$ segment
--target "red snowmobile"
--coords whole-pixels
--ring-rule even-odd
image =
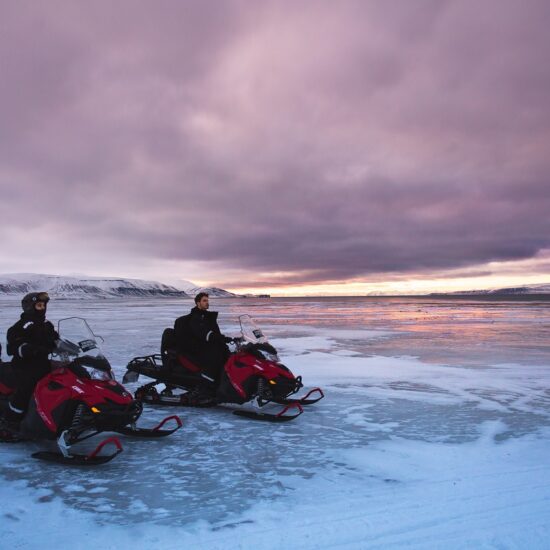
[[[167,417],[154,429],[137,428],[136,423],[142,412],[142,403],[134,399],[130,393],[116,381],[109,363],[99,348],[94,334],[84,319],[74,317],[60,320],[57,327],[60,339],[52,356],[52,371],[37,383],[27,412],[20,425],[16,426],[0,418],[0,441],[14,442],[24,440],[57,440],[58,451],[40,451],[33,454],[34,458],[71,465],[94,465],[108,462],[123,450],[117,437],[107,437],[89,454],[72,453],[72,445],[104,432],[115,432],[130,436],[150,438],[164,437],[173,433],[183,425],[178,416]],[[9,398],[15,387],[15,377],[10,363],[2,363],[0,369],[0,406],[6,406]],[[110,454],[99,454],[105,445],[112,445],[116,449]],[[168,430],[161,429],[170,419],[176,423],[176,428]]]
[[[136,382],[141,374],[155,380],[139,388],[135,393],[135,399],[154,404],[207,407],[222,404],[253,404],[257,410],[243,409],[234,410],[233,414],[266,421],[281,422],[292,420],[303,412],[303,406],[315,403],[325,396],[320,388],[314,388],[301,398],[292,398],[303,386],[301,375],[295,377],[289,369],[280,362],[276,350],[248,315],[239,316],[242,337],[233,339],[233,350],[225,365],[218,385],[202,372],[201,367],[190,357],[176,353],[175,331],[170,328],[164,330],[161,343],[161,353],[132,359],[127,366],[127,370],[122,383]],[[285,405],[283,409],[276,414],[258,410],[269,404]],[[159,383],[165,386],[161,392],[157,388]]]

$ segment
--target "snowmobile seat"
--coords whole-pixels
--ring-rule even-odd
[[[189,371],[195,373],[199,373],[202,369],[198,366],[195,358],[190,353],[182,354],[177,351],[177,343],[174,329],[170,328],[166,328],[163,332],[161,340],[161,353],[163,369],[171,370],[178,366],[182,366]]]
[[[163,367],[167,369],[171,369],[173,365],[177,362],[176,340],[175,333],[174,329],[170,328],[166,328],[162,333],[161,342],[161,350],[162,363]]]

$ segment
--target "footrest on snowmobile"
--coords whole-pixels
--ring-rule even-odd
[[[233,411],[233,415],[241,416],[252,419],[271,422],[286,422],[295,419],[303,413],[303,409],[299,403],[289,403],[283,410],[276,414],[244,410],[237,410]],[[293,415],[284,415],[287,411],[294,408],[297,408],[299,412]]]
[[[157,405],[180,406],[184,406],[185,404],[181,402],[181,396],[162,396],[159,394],[154,395],[148,394],[149,395],[138,394],[136,391],[135,398],[145,403]]]
[[[41,451],[32,454],[32,457],[42,460],[68,465],[87,466],[103,464],[108,462],[117,456],[123,449],[119,440],[115,437],[109,437],[100,443],[93,452],[87,455],[75,454],[71,454],[65,457],[62,453],[49,451]],[[102,448],[108,444],[111,443],[116,446],[116,451],[109,455],[98,455]]]
[[[305,395],[301,398],[288,398],[274,401],[277,403],[282,404],[288,404],[297,403],[303,405],[310,405],[315,403],[319,401],[324,398],[324,392],[319,388],[315,388],[311,390]],[[308,399],[310,395],[317,392],[321,395],[318,398]]]
[[[137,389],[134,395],[136,400],[156,405],[180,406],[191,407],[212,407],[218,404],[214,397],[206,396],[195,396],[190,399],[190,392],[173,395],[158,392],[155,386],[165,382],[158,382],[154,381]]]
[[[157,427],[150,429],[125,427],[115,430],[119,433],[130,436],[148,438],[158,438],[167,436],[172,434],[183,426],[183,423],[179,416],[174,415],[164,418]],[[170,420],[174,420],[177,424],[176,428],[169,430],[161,430],[162,426]]]

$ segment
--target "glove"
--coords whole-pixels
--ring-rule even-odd
[[[24,343],[19,349],[20,356],[25,359],[34,358],[38,357],[42,355],[49,355],[53,350],[53,346],[42,346],[34,344],[28,343]]]
[[[226,337],[221,334],[213,332],[210,337],[210,341],[215,344],[222,345],[220,344],[225,344],[226,340],[225,338]]]

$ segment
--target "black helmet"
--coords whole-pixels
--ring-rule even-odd
[[[42,302],[46,304],[49,302],[49,296],[47,292],[34,292],[32,293],[27,293],[22,300],[21,305],[24,312],[34,311],[34,305],[38,302]]]

